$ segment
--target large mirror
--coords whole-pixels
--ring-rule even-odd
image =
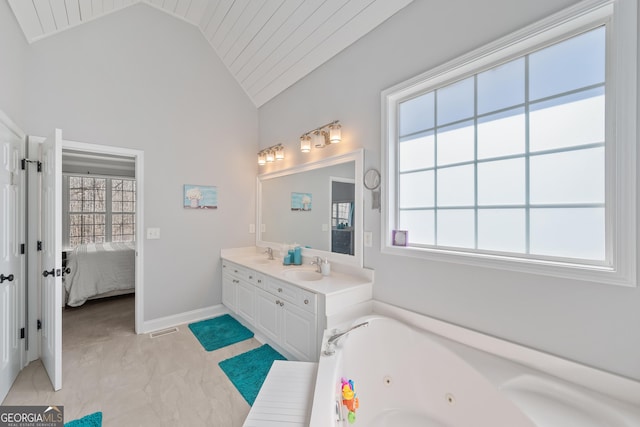
[[[363,228],[362,201],[362,173],[363,151],[359,150],[350,153],[325,159],[284,170],[258,175],[258,192],[257,245],[280,249],[285,245],[302,245],[304,255],[326,257],[334,261],[353,265],[362,266],[362,232]]]

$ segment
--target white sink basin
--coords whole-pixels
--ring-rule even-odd
[[[292,280],[305,281],[316,281],[322,279],[322,274],[312,270],[288,269],[283,272],[283,274],[285,277]]]
[[[258,256],[255,257],[247,258],[247,262],[249,262],[253,264],[268,264],[272,261],[265,257],[256,257]]]

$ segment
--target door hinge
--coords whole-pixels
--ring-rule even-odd
[[[37,322],[37,330],[41,330],[42,328],[42,323],[40,319],[38,319]]]
[[[25,254],[25,245],[23,242],[20,246],[20,254]]]
[[[42,251],[42,241],[37,241],[37,251]]]
[[[21,328],[20,331],[20,338],[23,339],[25,338],[25,328]]]
[[[37,167],[37,172],[42,172],[42,163],[41,161],[37,161],[26,159],[28,158],[23,158],[21,161],[21,168],[22,170],[26,170],[26,167],[27,163],[36,163]]]

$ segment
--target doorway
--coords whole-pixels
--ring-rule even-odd
[[[143,257],[144,235],[143,231],[144,193],[143,164],[144,166],[143,152],[139,150],[63,140],[62,145],[64,167],[69,172],[86,170],[89,164],[95,173],[106,172],[114,173],[119,170],[121,175],[127,175],[135,179],[135,263],[135,333],[142,333],[144,316],[143,309],[143,291],[144,287],[143,276]]]
[[[30,297],[26,305],[29,315],[29,323],[32,327],[37,324],[28,335],[28,344],[31,349],[39,348],[32,360],[41,359],[56,391],[62,387],[62,326],[63,292],[61,284],[62,254],[62,151],[67,150],[80,156],[130,159],[134,165],[134,175],[136,182],[135,235],[134,258],[133,262],[135,271],[135,333],[141,333],[144,319],[143,306],[143,216],[144,194],[143,151],[64,140],[61,132],[58,128],[49,138],[29,137],[29,145],[42,161],[42,174],[37,174],[32,170],[33,182],[40,181],[40,192],[36,191],[30,192],[29,214],[37,217],[29,221],[29,235],[46,237],[47,242],[43,245],[43,251],[33,255],[33,269],[29,267],[29,295],[40,295],[39,300],[35,301]],[[44,219],[40,228],[38,216]],[[53,200],[57,200],[57,207],[53,207]],[[45,274],[50,268],[49,277]]]

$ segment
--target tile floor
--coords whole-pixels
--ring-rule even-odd
[[[31,362],[20,374],[4,401],[3,405],[64,405],[65,420],[69,421],[97,411],[103,411],[103,426],[194,426],[233,427],[242,425],[249,411],[249,406],[217,365],[220,361],[260,346],[257,340],[251,339],[211,352],[205,351],[186,325],[179,326],[179,332],[151,339],[149,334],[136,335],[134,331],[134,296],[124,296],[101,301],[90,302],[79,308],[65,309],[63,313],[63,388],[57,392],[53,391],[46,373],[40,361]]]

